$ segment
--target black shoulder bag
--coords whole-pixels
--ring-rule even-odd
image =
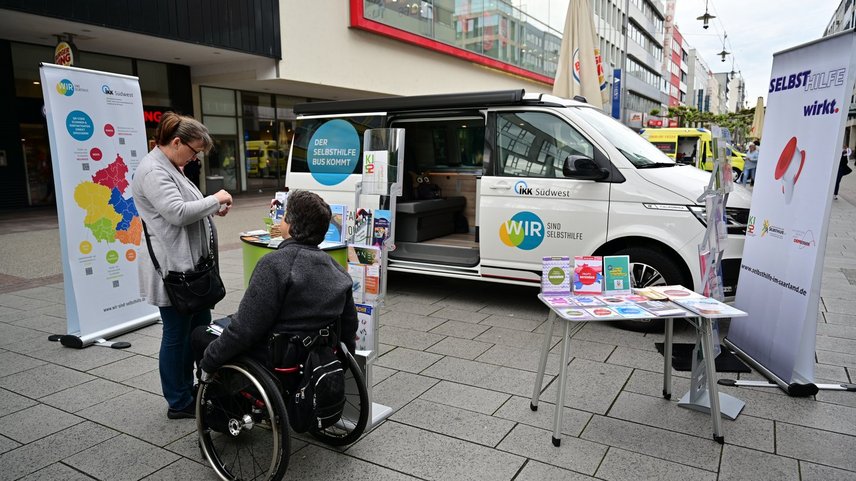
[[[173,307],[182,315],[192,315],[207,309],[212,309],[216,303],[223,299],[226,293],[223,283],[220,277],[215,255],[217,247],[212,228],[209,224],[210,239],[209,257],[200,260],[193,270],[183,272],[169,271],[164,276],[151,246],[150,238],[144,221],[143,226],[149,253],[156,270],[163,280],[165,289]]]

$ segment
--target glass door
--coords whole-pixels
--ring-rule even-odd
[[[33,206],[44,205],[51,205],[55,203],[54,185],[50,147],[45,124],[22,124],[20,125],[22,137],[22,149],[24,153],[29,201],[29,205]]]

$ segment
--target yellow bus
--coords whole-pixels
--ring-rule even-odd
[[[656,128],[652,129],[646,129],[641,132],[642,137],[646,139],[667,155],[678,162],[693,165],[704,170],[711,171],[713,167],[713,159],[711,142],[712,136],[709,130],[701,128]],[[739,152],[730,145],[726,145],[726,154],[730,160],[735,180],[742,173],[744,166],[744,154]]]
[[[249,140],[245,142],[247,169],[248,174],[253,175],[276,175],[277,169],[281,172],[285,170],[286,156],[285,152],[280,151],[278,144],[275,140]]]

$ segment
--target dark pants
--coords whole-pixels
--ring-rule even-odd
[[[207,331],[207,327],[200,326],[194,329],[191,334],[191,345],[193,356],[197,366],[199,366],[204,355],[205,350],[209,344],[219,337]]]
[[[838,170],[837,175],[836,181],[834,189],[834,195],[838,195],[840,185],[842,178],[846,175],[850,173],[845,170],[846,166],[846,164],[842,164],[845,166],[840,166]]]
[[[200,326],[207,326],[211,320],[211,311],[207,310],[188,316],[183,315],[169,305],[168,307],[159,307],[161,318],[163,322],[163,332],[159,355],[159,370],[163,394],[170,408],[176,410],[184,409],[193,402],[194,358],[191,349],[191,331]]]

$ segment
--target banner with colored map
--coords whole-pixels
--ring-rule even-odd
[[[47,64],[41,66],[41,78],[50,140],[59,222],[68,326],[68,334],[80,337],[85,346],[92,341],[117,335],[158,320],[158,309],[146,303],[140,295],[137,261],[141,244],[142,224],[134,203],[129,185],[139,161],[148,151],[140,88],[136,77]]]

